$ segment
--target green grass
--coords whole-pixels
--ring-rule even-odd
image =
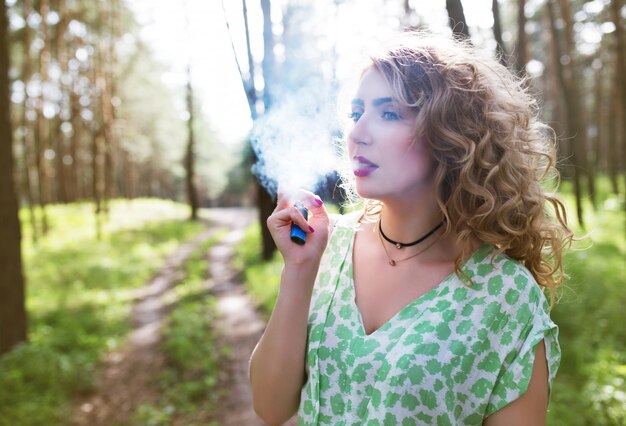
[[[182,220],[187,216],[187,208],[183,205],[158,200],[112,201],[109,221],[104,224],[101,241],[96,241],[92,205],[78,204],[48,207],[51,232],[36,245],[29,240],[30,225],[25,223],[23,247],[26,284],[26,302],[29,319],[29,341],[0,358],[0,425],[49,425],[62,424],[67,420],[69,403],[76,394],[91,391],[97,362],[104,353],[119,346],[129,329],[128,322],[134,290],[148,280],[169,253],[203,229],[203,225]],[[27,215],[23,210],[21,216],[23,223]]]
[[[234,260],[234,266],[243,271],[243,279],[248,290],[255,301],[262,309],[262,311],[267,318],[273,309],[275,304],[280,282],[280,276],[283,266],[282,256],[276,251],[272,260],[266,263],[262,259],[260,250],[261,244],[261,231],[259,223],[256,223],[249,226],[244,237],[236,249],[236,256]]]
[[[624,212],[623,195],[615,196],[608,191],[608,181],[602,178],[598,182],[598,208],[595,212],[588,198],[583,202],[585,229],[579,228],[575,214],[575,204],[570,181],[563,185],[564,191],[561,198],[566,202],[569,220],[578,237],[582,237],[564,257],[564,266],[569,278],[562,288],[560,302],[553,308],[552,317],[560,328],[560,342],[562,350],[562,360],[555,384],[548,425],[579,426],[590,424],[602,426],[626,424],[626,395],[623,390],[626,385],[626,329],[623,325],[626,300],[626,218]]]
[[[215,298],[206,294],[204,281],[207,277],[207,264],[206,253],[218,237],[213,237],[196,250],[186,264],[186,278],[175,287],[178,301],[170,314],[169,321],[164,331],[163,349],[168,361],[166,370],[161,373],[160,386],[162,397],[157,403],[140,405],[132,417],[137,424],[155,426],[181,424],[198,426],[215,424],[208,419],[215,414],[220,393],[217,388],[219,376],[219,366],[225,354],[224,349],[217,351],[216,336],[212,325],[216,317]]]

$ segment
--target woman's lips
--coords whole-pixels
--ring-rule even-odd
[[[355,176],[360,177],[368,176],[369,175],[378,169],[378,165],[370,161],[366,158],[361,156],[357,156],[353,158],[353,164],[354,168],[353,171]]]
[[[354,175],[358,177],[364,177],[369,175],[374,172],[377,168],[378,167],[362,167],[364,168],[359,168],[354,170]]]

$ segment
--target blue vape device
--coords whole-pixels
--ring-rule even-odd
[[[295,243],[300,245],[304,245],[306,241],[306,232],[302,230],[299,226],[294,223],[291,226],[291,230],[290,234],[291,240]],[[298,209],[307,221],[308,217],[308,211],[304,204],[298,201],[293,206]]]

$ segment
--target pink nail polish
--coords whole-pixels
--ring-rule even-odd
[[[323,200],[322,202],[321,198],[317,198],[316,196],[315,200],[315,204],[316,202],[317,206],[319,206],[323,205]]]
[[[309,225],[309,230],[311,233],[315,232],[313,227]]]

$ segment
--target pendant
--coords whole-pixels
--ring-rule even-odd
[[[391,266],[396,266],[396,261],[392,259],[391,260],[390,258],[389,263]]]
[[[398,249],[402,249],[403,247],[401,243],[396,243],[396,248]]]

